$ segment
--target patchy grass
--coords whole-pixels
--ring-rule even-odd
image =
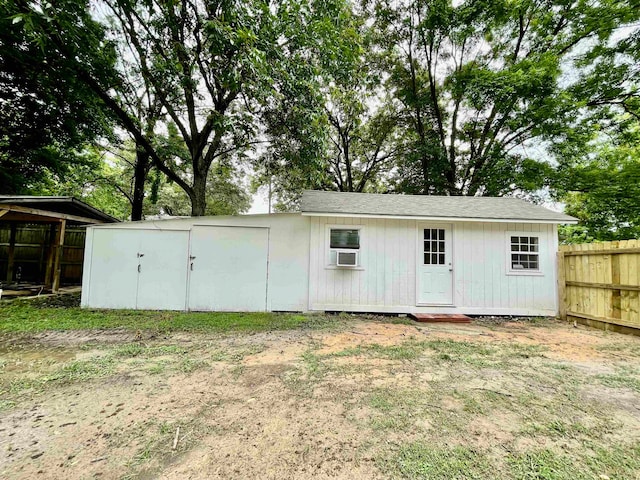
[[[582,452],[561,453],[548,448],[527,451],[522,453],[507,453],[502,459],[490,455],[487,451],[463,446],[449,447],[441,447],[436,444],[417,441],[402,445],[378,460],[378,464],[382,471],[392,478],[423,480],[475,479],[496,478],[523,480],[582,480],[613,479],[624,480],[637,478],[640,467],[640,444],[630,445],[616,445],[606,448],[585,444]]]
[[[511,468],[511,476],[516,479],[557,480],[618,479],[620,480],[637,479],[640,471],[640,444],[624,445],[614,445],[610,447],[595,446],[586,442],[581,453],[572,452],[573,455],[555,452],[549,449],[536,450],[509,456],[508,461]]]
[[[255,345],[251,345],[242,348],[226,349],[217,349],[213,350],[210,356],[211,360],[215,362],[229,362],[234,363],[241,362],[245,357],[258,354],[264,351],[267,347],[263,344],[256,344]]]
[[[513,456],[508,457],[508,462],[511,468],[511,472],[514,478],[518,479],[545,480],[575,480],[584,479],[583,472],[579,472],[580,466],[574,463],[570,457],[556,453],[548,448],[543,450],[531,451]]]
[[[602,384],[608,387],[617,388],[627,388],[635,391],[636,392],[640,392],[640,377],[634,370],[626,369],[620,369],[616,374],[606,374],[598,375],[597,378],[600,382]]]
[[[428,351],[436,353],[436,359],[446,362],[459,362],[482,367],[508,362],[520,359],[527,359],[541,355],[545,348],[535,345],[513,344],[495,344],[491,345],[461,341],[447,340],[417,341],[412,339],[399,344],[390,345],[368,344],[350,348],[331,354],[335,357],[364,356],[394,360],[413,360],[422,356]]]
[[[115,363],[113,357],[109,356],[105,356],[89,360],[75,361],[65,364],[51,373],[33,378],[24,378],[0,383],[0,389],[4,390],[11,394],[18,394],[26,390],[33,390],[37,391],[42,390],[49,386],[56,385],[61,385],[110,376],[115,372]]]
[[[121,310],[91,310],[74,307],[69,308],[40,306],[32,300],[14,300],[0,303],[0,332],[25,332],[30,333],[51,330],[63,331],[70,330],[103,329],[149,330],[164,333],[179,331],[192,332],[242,332],[253,333],[266,331],[295,329],[330,330],[339,326],[343,322],[339,317],[331,316],[260,312],[256,313],[195,312],[144,311]]]
[[[332,354],[335,357],[364,356],[368,356],[376,358],[383,358],[393,360],[411,360],[420,357],[429,346],[429,342],[408,341],[400,344],[392,345],[368,344],[346,349]]]
[[[468,325],[452,334],[451,327],[429,326],[389,328],[375,317],[291,315],[303,319],[293,327],[298,332],[248,337],[216,325],[211,331],[229,332],[224,335],[182,335],[133,343],[95,343],[88,347],[75,345],[58,350],[50,348],[9,348],[0,362],[0,417],[27,415],[26,422],[6,421],[7,428],[17,428],[14,438],[27,442],[39,427],[41,432],[43,457],[56,478],[71,473],[87,477],[100,473],[109,478],[207,477],[257,477],[269,470],[287,478],[316,476],[324,478],[582,480],[640,479],[640,421],[636,340],[603,333],[585,332],[554,322],[543,325],[493,325],[488,339],[485,325]],[[27,455],[17,457],[5,452],[15,478],[33,478],[40,466]],[[167,315],[167,320],[184,314],[143,312],[142,323]],[[88,445],[75,459],[67,459],[69,443]],[[178,449],[171,449],[177,426],[181,427]],[[71,471],[79,458],[86,471]],[[90,462],[103,458],[118,458],[118,462]],[[348,332],[333,333],[343,324],[349,325]],[[69,409],[57,407],[69,398]],[[71,414],[74,428],[65,428]],[[95,442],[96,424],[102,436]]]
[[[157,356],[172,355],[180,355],[188,353],[188,349],[177,345],[154,345],[150,346],[140,343],[129,343],[116,347],[111,353],[116,357],[133,357],[152,358]]]
[[[387,474],[395,478],[401,478],[411,480],[457,480],[497,478],[491,464],[483,453],[470,448],[459,446],[451,448],[440,448],[430,443],[420,442],[413,442],[402,446],[395,452],[379,462],[380,468]]]

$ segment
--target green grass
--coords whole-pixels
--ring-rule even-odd
[[[432,442],[417,441],[401,445],[397,448],[388,449],[386,453],[378,458],[377,464],[388,477],[413,480],[478,479],[549,480],[595,480],[607,478],[613,480],[637,479],[640,471],[640,444],[623,445],[617,444],[607,447],[594,446],[587,441],[576,450],[572,449],[557,451],[548,448],[517,453],[505,453],[499,456],[491,455],[482,450],[461,446],[452,447],[442,446]]]
[[[588,441],[581,446],[580,453],[573,451],[566,453],[559,453],[548,449],[544,449],[511,456],[507,459],[511,469],[511,478],[522,480],[593,480],[607,478],[621,480],[639,479],[640,465],[640,443],[629,445],[616,444],[608,447],[595,446]]]
[[[251,333],[275,330],[284,330],[300,328],[323,330],[334,328],[343,323],[339,319],[316,315],[309,315],[261,312],[257,313],[193,312],[140,311],[122,310],[91,310],[74,307],[57,308],[53,307],[43,307],[31,301],[24,300],[18,301],[13,301],[0,303],[0,332],[37,332],[49,330],[65,331],[71,330],[120,328],[130,330],[150,330],[164,333],[176,331],[197,332],[244,332]]]
[[[402,446],[393,454],[377,463],[383,472],[394,478],[401,478],[411,480],[459,480],[496,478],[491,464],[483,453],[472,449],[460,446],[451,448],[435,447],[432,443],[414,442]]]
[[[585,477],[584,472],[579,471],[580,465],[568,456],[558,454],[548,449],[526,452],[508,458],[513,478],[520,480],[576,480],[596,477]]]

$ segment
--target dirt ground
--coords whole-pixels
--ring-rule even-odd
[[[320,478],[351,479],[400,478],[640,478],[640,338],[599,331],[550,320],[526,321],[478,321],[468,325],[418,324],[387,318],[345,317],[338,327],[241,335],[173,334],[159,339],[124,331],[47,332],[42,334],[0,337],[0,477],[16,479],[161,478],[165,479],[236,478],[287,479]]]

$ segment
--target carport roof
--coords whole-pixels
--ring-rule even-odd
[[[301,200],[301,211],[303,215],[320,216],[353,216],[440,219],[449,219],[475,221],[498,221],[554,223],[577,223],[577,218],[516,198],[510,197],[483,197],[379,194],[315,191],[308,190],[303,192]]]
[[[38,196],[16,195],[0,195],[0,221],[45,222],[55,222],[61,220],[66,220],[72,223],[82,224],[105,223],[119,222],[115,218],[71,196]]]

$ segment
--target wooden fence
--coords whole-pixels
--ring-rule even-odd
[[[40,283],[44,281],[47,259],[47,254],[55,235],[49,225],[18,225],[15,234],[14,268],[12,272],[7,272],[11,229],[9,224],[1,224],[0,229],[0,281],[9,283],[16,282]],[[81,227],[70,227],[66,230],[65,243],[62,249],[61,266],[61,284],[80,284],[82,276],[82,269],[86,228]]]
[[[640,334],[640,240],[620,241],[561,246],[558,255],[559,311],[561,318],[604,329]]]

